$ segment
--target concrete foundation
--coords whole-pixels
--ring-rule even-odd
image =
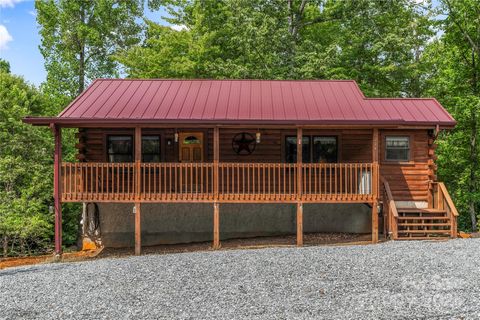
[[[213,205],[200,203],[182,204],[157,204],[142,204],[141,218],[142,240],[142,246],[165,244],[213,241]],[[225,239],[295,234],[296,228],[296,206],[292,204],[220,204],[220,238]],[[330,232],[371,233],[371,208],[364,204],[304,204],[304,232]],[[134,245],[134,223],[133,204],[117,203],[99,203],[100,222],[102,242],[106,247],[128,247]]]

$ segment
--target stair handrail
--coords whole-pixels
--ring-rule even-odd
[[[386,197],[386,199],[384,199],[384,203],[386,203],[388,208],[387,215],[388,215],[389,227],[389,231],[392,232],[392,237],[393,239],[397,239],[398,235],[398,217],[399,217],[397,208],[388,182],[384,177],[380,177],[380,179],[384,187],[384,193]]]
[[[451,237],[456,239],[457,233],[457,218],[459,214],[454,204],[444,183],[439,181],[437,184],[438,189],[437,200],[437,205],[438,209],[442,209],[446,210],[447,214],[450,219],[451,227]]]

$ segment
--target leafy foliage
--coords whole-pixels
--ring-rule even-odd
[[[444,135],[439,145],[439,177],[447,183],[449,188],[454,194],[456,203],[462,213],[462,227],[472,226],[473,231],[477,229],[477,216],[480,209],[480,167],[479,163],[480,123],[480,35],[480,8],[477,1],[473,0],[458,1],[442,0],[438,9],[445,19],[441,21],[441,27],[444,32],[441,37],[429,44],[428,49],[423,59],[429,70],[425,82],[428,93],[438,98],[443,103],[459,123],[453,132]]]
[[[65,96],[71,99],[83,91],[87,82],[92,79],[103,77],[118,76],[119,66],[111,57],[119,48],[126,48],[138,42],[141,28],[136,19],[143,14],[143,0],[120,1],[116,0],[100,0],[96,1],[84,0],[48,0],[35,2],[37,13],[37,21],[40,27],[40,34],[42,41],[40,50],[45,59],[45,67],[47,71],[46,90],[54,93],[58,96]]]
[[[42,114],[48,107],[44,98],[35,88],[25,83],[23,79],[2,70],[0,76],[0,199],[0,233],[3,244],[3,254],[6,255],[9,247],[24,253],[32,251],[42,251],[47,247],[52,232],[49,208],[51,201],[51,194],[52,164],[51,155],[53,151],[51,138],[46,130],[23,124],[21,120],[24,116]]]
[[[377,96],[400,95],[419,95],[419,78],[421,74],[419,59],[424,44],[433,34],[431,17],[424,10],[411,1],[388,1],[356,0],[336,1],[236,0],[214,1],[159,1],[151,0],[149,5],[155,8],[163,6],[169,14],[168,22],[183,30],[178,31],[147,20],[147,33],[142,45],[125,50],[117,57],[131,77],[232,78],[299,79],[311,78],[340,79],[356,79],[368,94]]]

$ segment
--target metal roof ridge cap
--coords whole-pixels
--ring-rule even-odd
[[[92,83],[96,81],[226,81],[254,81],[277,82],[350,82],[354,83],[358,86],[358,83],[353,79],[241,79],[237,78],[227,79],[198,78],[197,78],[96,78]],[[363,93],[359,87],[358,87],[359,91]]]

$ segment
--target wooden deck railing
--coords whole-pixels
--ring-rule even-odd
[[[394,201],[392,193],[388,182],[382,177],[381,180],[382,185],[383,201],[384,233],[389,235],[393,239],[398,239],[398,217],[399,217],[395,201]]]
[[[253,201],[292,201],[296,199],[297,193],[297,168],[295,164],[281,163],[219,163],[219,199],[226,201],[241,201],[247,199]]]
[[[303,164],[300,168],[297,164],[281,163],[219,163],[217,168],[215,163],[142,163],[138,166],[134,163],[62,163],[62,202],[76,202],[85,201],[100,202],[104,201],[125,202],[139,201],[146,202],[178,202],[197,201],[210,202],[214,201],[229,202],[293,202],[297,201],[308,202],[371,202],[378,196],[378,165],[369,163],[343,164]],[[299,167],[302,172],[302,192],[300,193],[297,179]],[[218,169],[218,187],[216,191],[215,183],[216,169]],[[136,185],[137,175],[140,175],[140,184]]]
[[[141,163],[141,186],[140,199],[146,201],[162,200],[164,201],[187,200],[205,200],[203,201],[213,200],[213,163]]]
[[[378,175],[377,165],[368,163],[360,163],[336,164],[303,164],[302,169],[303,185],[302,189],[303,196],[306,201],[324,200],[339,201],[371,201],[375,191],[376,186],[374,182]]]
[[[451,224],[450,229],[452,238],[457,238],[457,218],[459,214],[452,200],[444,183],[442,182],[437,182],[436,185],[435,193],[434,197],[436,201],[434,203],[434,208],[438,209],[445,210],[449,219]]]
[[[131,163],[62,163],[62,201],[68,202],[87,201],[128,201],[135,198],[135,164]]]

